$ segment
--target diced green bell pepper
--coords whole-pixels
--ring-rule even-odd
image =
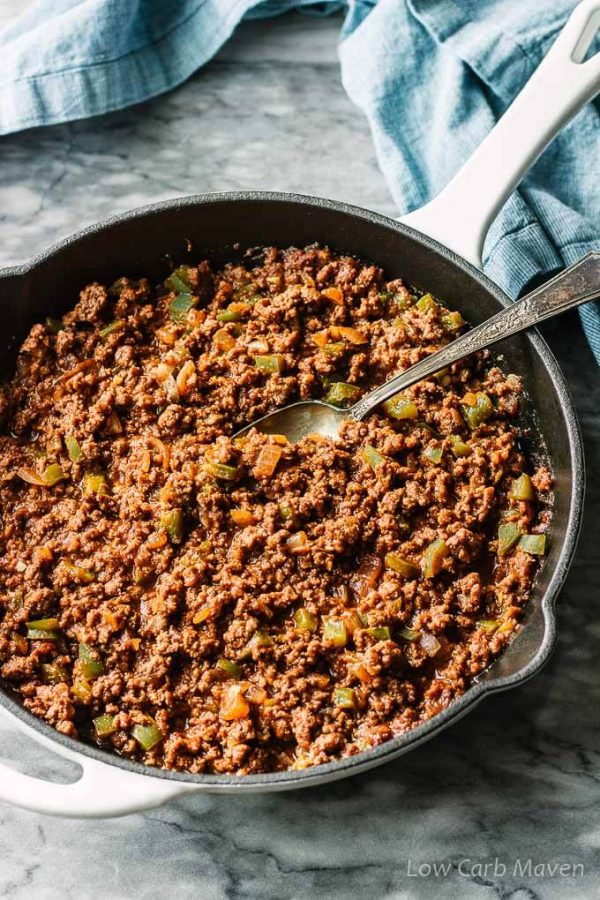
[[[398,394],[383,403],[383,408],[386,414],[390,417],[397,420],[412,419],[418,418],[418,409],[416,405],[412,400],[408,399],[401,394]]]
[[[411,579],[418,577],[419,571],[418,565],[391,552],[385,555],[385,562],[386,566],[406,578]]]
[[[361,451],[361,455],[366,462],[374,469],[375,469],[383,463],[385,462],[385,457],[375,448],[370,445],[366,445]]]
[[[143,749],[147,751],[151,749],[163,739],[163,735],[156,724],[154,723],[149,725],[135,725],[131,732],[132,737],[138,742]]]
[[[361,389],[354,385],[342,382],[333,382],[330,386],[328,391],[324,399],[325,402],[340,407],[344,406],[357,400]]]
[[[542,556],[545,552],[546,536],[545,534],[526,534],[521,536],[518,546],[520,549],[529,554]]]
[[[441,539],[436,539],[425,549],[421,562],[421,570],[424,577],[429,578],[435,577],[440,571],[444,560],[449,553],[445,540]]]
[[[519,477],[514,480],[510,490],[510,497],[519,501],[534,501],[534,491],[530,476],[523,472]]]
[[[494,406],[488,395],[482,392],[478,392],[475,396],[475,402],[472,404],[465,404],[461,407],[464,418],[470,428],[475,429],[490,418],[494,411]]]
[[[519,540],[522,534],[521,530],[517,524],[513,522],[509,522],[500,525],[498,529],[498,556],[505,556]]]

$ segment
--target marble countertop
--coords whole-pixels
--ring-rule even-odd
[[[544,672],[519,689],[487,699],[473,714],[411,755],[352,780],[292,794],[189,798],[143,815],[98,822],[50,819],[6,806],[0,807],[0,896],[19,900],[127,898],[345,898],[588,898],[598,894],[600,878],[600,684],[600,629],[598,527],[600,512],[600,391],[596,366],[573,316],[548,335],[571,385],[584,432],[589,473],[586,519],[576,559],[559,603],[559,645]],[[339,78],[335,47],[339,18],[325,21],[293,16],[267,23],[246,25],[211,65],[173,93],[126,111],[85,122],[15,135],[0,140],[0,266],[23,260],[55,239],[113,212],[179,194],[235,188],[278,189],[330,196],[392,214],[394,206],[377,166],[366,123],[345,96]],[[72,767],[21,737],[3,721],[0,725],[0,757],[33,774],[68,781]],[[567,876],[551,868],[567,863]],[[8,0],[16,10],[25,0]]]

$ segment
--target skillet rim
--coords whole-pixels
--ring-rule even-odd
[[[533,659],[513,674],[473,683],[464,694],[430,720],[404,734],[353,756],[301,770],[245,775],[194,774],[150,767],[62,734],[24,708],[0,686],[0,704],[8,714],[14,715],[21,727],[44,744],[58,744],[69,759],[80,755],[130,773],[204,788],[208,792],[255,792],[306,787],[360,773],[397,757],[430,739],[471,710],[487,695],[519,685],[535,675],[548,660],[556,640],[555,603],[566,577],[575,552],[582,522],[585,487],[585,466],[582,437],[572,398],[563,373],[549,347],[536,329],[531,329],[525,336],[548,375],[560,402],[568,439],[571,476],[571,498],[562,547],[549,582],[540,603],[544,624],[542,639]],[[340,201],[288,192],[254,191],[222,191],[183,196],[156,202],[115,214],[69,235],[22,263],[0,269],[0,279],[25,278],[38,267],[78,242],[124,222],[145,218],[154,213],[185,207],[242,202],[291,203],[303,207],[330,210],[361,219],[379,228],[391,229],[421,244],[462,269],[504,307],[512,303],[506,294],[480,270],[437,241],[390,217]]]

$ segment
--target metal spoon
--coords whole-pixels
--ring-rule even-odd
[[[309,434],[316,433],[332,438],[338,438],[342,424],[349,419],[360,421],[376,407],[400,391],[472,353],[584,303],[600,298],[600,252],[595,251],[588,254],[554,278],[434,353],[365,395],[353,406],[347,409],[340,409],[323,401],[313,400],[296,402],[266,415],[237,432],[237,437],[253,427],[265,434],[284,434],[292,443]]]

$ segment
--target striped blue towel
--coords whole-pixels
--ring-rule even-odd
[[[544,56],[575,4],[573,0],[546,0],[544,4],[514,0],[354,0],[313,3],[309,0],[40,0],[0,34],[0,133],[92,116],[142,101],[180,84],[215,54],[242,18],[270,16],[301,7],[324,13],[346,8],[340,43],[342,77],[347,93],[368,117],[380,164],[402,214],[424,204],[448,181],[510,103]],[[484,269],[511,297],[518,297],[533,279],[568,265],[592,248],[600,248],[600,126],[598,105],[590,103],[551,145],[501,211],[490,230],[484,253]],[[600,364],[600,307],[589,303],[580,313],[591,346]]]

